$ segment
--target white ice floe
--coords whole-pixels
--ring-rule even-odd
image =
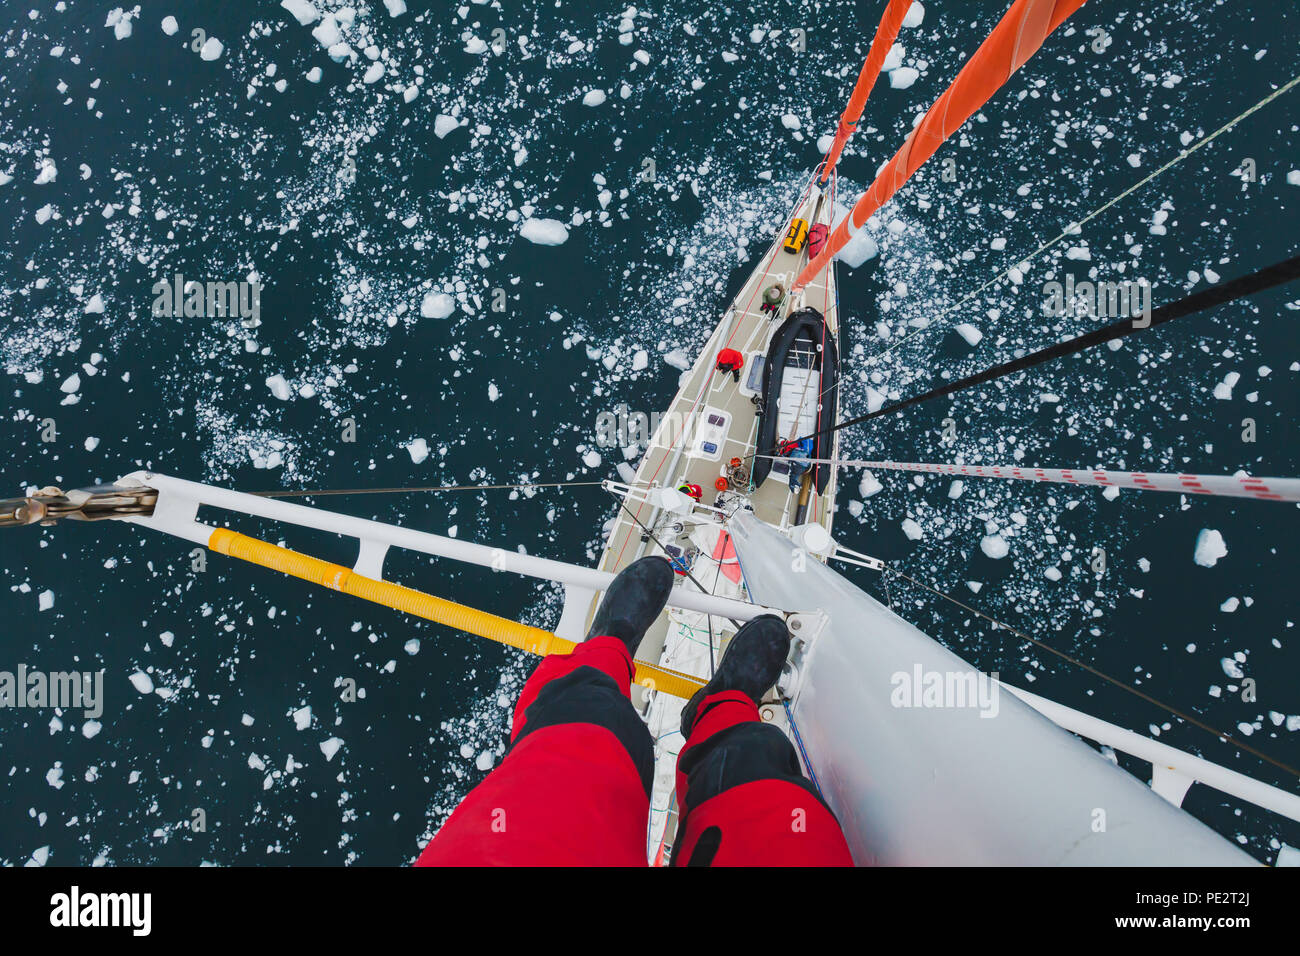
[[[141,694],[149,694],[153,692],[155,688],[152,680],[148,674],[137,669],[129,678],[135,689]]]
[[[1196,540],[1194,555],[1194,561],[1197,565],[1205,567],[1213,567],[1218,561],[1229,553],[1222,536],[1219,531],[1212,529],[1201,529]]]
[[[864,471],[859,486],[859,494],[864,499],[873,496],[882,490],[883,486],[871,471]]]
[[[1009,545],[1006,539],[999,534],[984,535],[980,542],[981,551],[991,559],[1003,559],[1009,552]]]
[[[455,307],[455,299],[447,293],[431,291],[425,294],[421,303],[420,311],[422,318],[443,319],[451,315]]]
[[[443,114],[438,114],[435,119],[434,128],[435,136],[441,139],[446,136],[460,125],[458,120],[453,117]]]
[[[889,73],[890,86],[894,89],[906,89],[912,86],[919,77],[919,71],[911,67],[901,67]]]
[[[320,18],[320,14],[315,5],[307,0],[281,0],[280,6],[289,12],[297,21],[300,25],[305,26],[313,23]]]
[[[265,383],[275,398],[284,401],[288,401],[291,396],[291,391],[286,380],[282,374],[276,374],[266,378]]]
[[[131,20],[140,14],[140,7],[136,6],[132,11],[125,11],[121,8],[115,8],[109,12],[106,19],[105,26],[114,28],[114,32],[116,40],[123,40],[130,36],[132,32]]]
[[[569,230],[560,220],[550,219],[541,219],[527,218],[520,227],[520,233],[523,238],[540,245],[558,245],[564,243],[569,237]]]
[[[407,450],[414,464],[421,464],[429,457],[429,448],[426,439],[422,438],[415,438],[402,446]]]
[[[169,36],[176,34],[179,28],[178,22],[174,16],[168,15],[161,22],[161,28],[164,33]]]
[[[332,737],[318,745],[328,763],[332,760],[342,746],[344,741],[337,737]]]

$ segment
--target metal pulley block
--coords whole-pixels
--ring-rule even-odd
[[[46,487],[29,496],[0,500],[0,527],[14,527],[34,524],[51,525],[62,519],[92,521],[152,514],[158,498],[157,490],[146,487],[126,487],[114,485],[98,485],[66,492],[56,487]]]

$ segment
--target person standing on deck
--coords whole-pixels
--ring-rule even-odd
[[[667,559],[652,555],[629,565],[610,583],[586,640],[570,654],[546,656],[525,684],[514,711],[509,747],[503,761],[464,799],[418,857],[416,866],[646,865],[646,834],[654,768],[654,746],[649,732],[629,700],[635,650],[668,601],[675,579]],[[837,819],[802,772],[793,745],[779,729],[761,721],[757,704],[779,677],[791,645],[784,620],[764,614],[745,624],[734,636],[712,678],[684,707],[681,728],[686,741],[678,757],[676,787],[680,818],[671,865],[853,865]]]
[[[810,458],[813,449],[812,440],[807,437],[797,442],[789,441],[783,442],[781,446],[781,455],[790,459],[805,459]],[[812,466],[805,461],[789,460],[789,486],[792,493],[799,494],[800,484],[803,474]]]
[[[740,370],[744,364],[744,357],[739,351],[729,348],[725,348],[719,352],[715,367],[716,371],[730,372],[738,385],[740,381]]]

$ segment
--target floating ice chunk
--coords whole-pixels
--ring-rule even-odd
[[[435,117],[434,132],[439,139],[443,138],[460,125],[458,120],[453,117],[440,113]]]
[[[947,495],[950,499],[956,499],[960,497],[964,490],[964,483],[960,480],[954,480],[950,485]]]
[[[135,689],[141,694],[151,694],[154,690],[154,683],[148,674],[137,669],[129,678]]]
[[[1238,662],[1232,658],[1226,657],[1220,660],[1221,667],[1226,676],[1236,679],[1243,679],[1244,673]]]
[[[1049,567],[1044,572],[1045,577],[1053,581],[1059,581],[1062,577],[1062,573],[1058,567]]]
[[[312,719],[312,711],[310,706],[305,706],[293,712],[292,716],[297,730],[302,731],[310,727]]]
[[[911,67],[901,67],[889,73],[889,77],[891,88],[898,89],[906,89],[913,85],[919,76],[919,71]]]
[[[1287,173],[1286,180],[1288,184],[1295,186],[1300,186],[1300,169],[1296,170],[1292,170]]]
[[[321,81],[323,73],[321,68],[317,66],[308,71],[305,78],[312,83],[318,83]]]
[[[649,362],[648,353],[643,350],[639,350],[633,355],[632,366],[633,371],[638,371],[643,370],[648,367]]]
[[[903,27],[913,28],[918,26],[922,23],[925,12],[924,5],[920,2],[913,2],[904,16],[902,23]]]
[[[486,771],[491,769],[494,763],[494,757],[492,753],[488,751],[484,751],[478,755],[475,764],[476,768],[481,771]]]
[[[342,35],[339,29],[338,22],[333,14],[326,14],[312,31],[312,35],[323,48],[329,49],[342,41]]]
[[[84,314],[102,314],[105,310],[105,304],[100,294],[94,294],[85,307]]]
[[[1193,559],[1197,565],[1205,567],[1213,567],[1218,560],[1228,555],[1228,549],[1219,531],[1212,529],[1201,529],[1196,540]]]
[[[122,40],[130,36],[132,32],[131,20],[139,13],[139,7],[132,11],[125,11],[121,8],[114,8],[107,16],[105,26],[113,26],[116,40]]]
[[[1009,552],[1009,543],[999,534],[990,534],[983,537],[980,542],[980,547],[984,554],[993,559],[1003,559]]]
[[[1225,600],[1220,606],[1220,610],[1225,613],[1234,613],[1238,608],[1240,603],[1238,597],[1232,596]]]
[[[882,65],[882,72],[890,73],[902,66],[905,50],[903,46],[895,42],[887,53]]]
[[[500,396],[500,391],[497,385],[493,382],[489,382],[488,387],[488,397],[491,402],[496,402]]]
[[[471,37],[464,48],[464,52],[474,55],[479,55],[485,53],[488,49],[488,45],[481,39],[477,37]]]
[[[376,61],[370,65],[363,76],[363,82],[367,84],[372,84],[379,81],[385,75],[386,69],[382,62]]]
[[[583,457],[584,464],[589,468],[597,468],[602,464],[603,458],[593,449],[587,451]]]
[[[273,395],[273,396],[282,401],[288,401],[291,396],[291,391],[286,380],[282,374],[276,374],[266,378],[265,383]]]
[[[54,606],[54,591],[47,589],[38,595],[38,605],[40,611],[48,610]]]
[[[1240,374],[1234,371],[1226,374],[1223,382],[1216,384],[1213,394],[1216,399],[1223,400],[1230,400],[1232,396],[1232,389],[1236,385],[1240,378]]]
[[[969,345],[974,346],[980,342],[984,334],[973,325],[966,323],[962,323],[955,326],[954,329]]]
[[[87,720],[82,727],[82,734],[86,739],[90,739],[96,736],[102,729],[102,725],[99,721],[93,720]]]
[[[424,295],[419,312],[423,318],[444,319],[451,315],[455,307],[455,299],[447,293],[430,291]]]
[[[879,252],[878,244],[863,230],[847,242],[835,257],[851,269],[855,269],[877,256]]]
[[[675,349],[664,355],[664,361],[671,366],[682,371],[685,371],[691,368],[691,361],[688,355],[682,349]]]
[[[864,503],[855,499],[849,501],[848,506],[847,506],[851,516],[858,517],[864,512]]]
[[[782,125],[787,129],[794,130],[799,130],[801,127],[801,121],[797,116],[791,113],[786,113],[781,118]]]
[[[403,15],[407,10],[407,6],[404,0],[383,0],[384,4],[390,16],[394,18]]]
[[[883,488],[883,486],[871,471],[864,470],[862,478],[859,485],[859,494],[864,499],[868,498],[880,492]]]
[[[527,218],[520,227],[520,233],[523,238],[540,245],[558,245],[564,243],[569,237],[569,230],[560,220],[550,219],[541,219]]]
[[[601,105],[606,101],[607,95],[602,89],[590,89],[583,97],[582,101],[583,105],[590,107],[595,107]]]
[[[402,446],[407,450],[414,464],[419,464],[424,462],[429,456],[429,448],[426,439],[422,438],[415,438]]]
[[[34,181],[34,184],[39,185],[47,184],[56,180],[57,176],[57,166],[53,159],[44,156],[40,161],[40,165],[37,177]]]
[[[179,28],[178,22],[174,16],[168,15],[161,22],[161,28],[164,33],[169,36],[176,34]]]
[[[221,56],[224,48],[220,40],[214,37],[209,37],[199,50],[201,59],[205,61],[215,61]]]
[[[327,762],[331,761],[343,745],[344,741],[337,737],[332,737],[320,743],[319,747]]]
[[[60,386],[61,391],[67,394],[74,394],[80,389],[81,381],[79,373],[73,373]]]
[[[320,18],[320,13],[313,3],[306,0],[283,0],[279,5],[293,16],[302,27],[313,23]]]
[[[923,531],[920,525],[916,521],[911,518],[907,518],[902,522],[901,527],[905,535],[911,540],[920,540],[923,536]]]

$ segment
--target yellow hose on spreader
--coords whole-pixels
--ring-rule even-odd
[[[233,531],[219,528],[213,531],[207,544],[210,550],[274,570],[393,609],[457,629],[540,656],[571,653],[577,645],[550,632],[386,581],[366,577],[344,566],[322,560]],[[704,683],[700,680],[637,660],[634,680],[637,684],[688,700]]]

